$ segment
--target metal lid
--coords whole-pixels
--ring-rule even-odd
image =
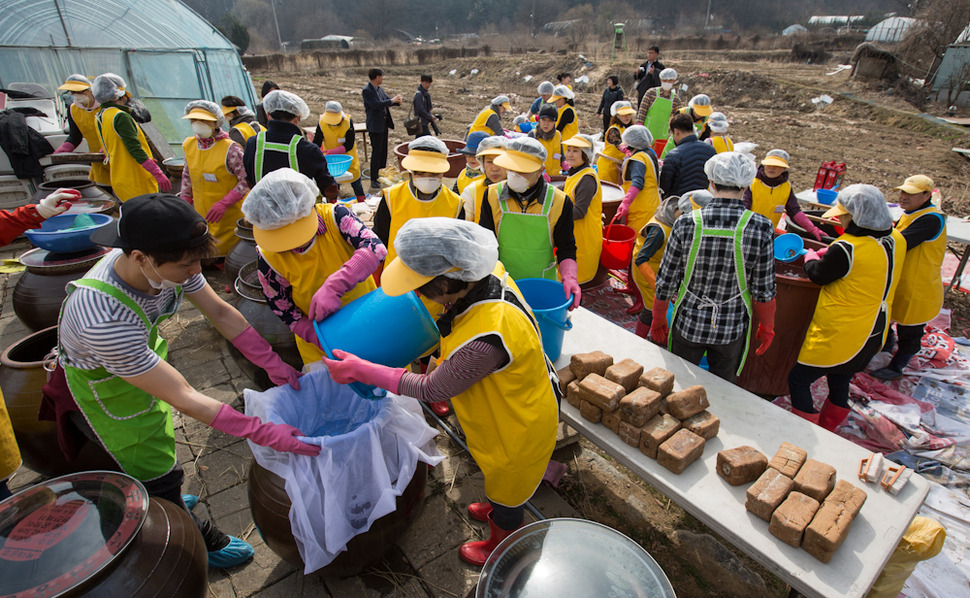
[[[112,248],[96,247],[87,251],[76,253],[57,253],[41,248],[32,249],[22,254],[18,259],[29,271],[49,275],[61,273],[69,273],[87,269],[94,265],[99,259],[109,252]]]
[[[578,519],[560,518],[536,522],[519,529],[500,543],[485,563],[476,591],[476,598],[559,598],[563,596],[619,596],[639,598],[675,598],[675,593],[660,566],[641,546],[616,530],[594,522]]]
[[[102,470],[67,475],[38,484],[20,492],[0,503],[0,595],[53,597],[59,596],[96,576],[126,549],[139,532],[146,518],[150,497],[141,483],[127,475]]]

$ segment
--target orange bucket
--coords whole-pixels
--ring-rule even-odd
[[[603,230],[603,236],[601,258],[601,265],[608,269],[625,269],[630,265],[632,258],[632,253],[636,238],[636,231],[631,227],[620,224],[614,224],[615,218]]]

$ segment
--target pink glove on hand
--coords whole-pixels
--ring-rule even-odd
[[[314,294],[311,300],[308,316],[314,321],[322,321],[341,307],[341,299],[343,295],[369,276],[376,270],[381,261],[374,252],[369,249],[358,249],[354,253],[341,268],[329,276],[324,283]]]
[[[53,153],[55,154],[72,152],[77,147],[68,141],[64,141]]]
[[[406,371],[402,368],[392,368],[370,362],[350,353],[340,350],[334,350],[333,354],[337,359],[332,360],[324,356],[322,360],[329,370],[332,379],[341,384],[346,384],[354,382],[360,382],[377,386],[395,394],[399,392],[400,381]]]
[[[576,308],[580,305],[582,295],[580,286],[578,283],[578,266],[576,260],[572,259],[565,259],[558,264],[559,271],[563,286],[566,298],[572,296],[572,302],[569,308],[570,311]]]
[[[630,206],[635,197],[638,195],[641,190],[632,185],[623,198],[621,203],[618,207],[616,213],[616,219],[624,219],[629,213]]]
[[[803,259],[805,263],[816,260],[820,259],[820,257],[816,251],[812,249],[807,249]]]
[[[194,198],[190,196],[182,195],[180,193],[180,197],[184,200],[190,205],[194,205]]]
[[[292,367],[284,362],[272,349],[269,343],[259,335],[252,326],[248,326],[245,330],[230,341],[233,346],[243,354],[249,361],[265,370],[272,382],[278,386],[288,382],[294,390],[300,390],[299,378],[301,374]]]
[[[812,222],[804,212],[799,211],[792,219],[799,226],[810,233],[817,241],[821,241],[822,231],[816,226]]]
[[[212,205],[204,217],[209,224],[218,222],[222,219],[228,209],[244,197],[237,191],[233,188],[224,198]]]
[[[159,189],[161,192],[166,193],[170,192],[172,188],[171,182],[165,174],[161,170],[155,161],[149,158],[149,159],[139,164],[154,177],[158,183]]]
[[[542,177],[545,181],[545,182],[550,183],[551,181],[551,177],[548,172],[543,172]]]
[[[318,455],[321,447],[299,441],[296,437],[305,435],[295,427],[285,424],[264,423],[257,417],[250,417],[236,411],[227,404],[223,404],[209,425],[213,428],[236,437],[246,438],[261,446],[266,446],[282,452],[288,452],[301,455],[314,456]]]
[[[650,331],[650,336],[655,343],[665,346],[667,345],[669,330],[667,319],[667,312],[670,301],[662,301],[655,298],[652,310],[652,319]]]
[[[312,321],[307,317],[303,317],[290,326],[291,331],[296,335],[305,341],[316,346],[319,349],[323,350],[318,338]]]
[[[342,154],[346,153],[346,149],[344,145],[339,145],[335,147],[324,152],[327,155]]]

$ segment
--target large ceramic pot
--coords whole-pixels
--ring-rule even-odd
[[[24,463],[33,470],[47,476],[53,476],[94,469],[116,470],[118,466],[99,444],[89,441],[84,444],[77,459],[69,464],[60,450],[55,421],[38,421],[38,414],[43,396],[42,389],[47,381],[47,373],[44,367],[44,360],[57,344],[57,327],[51,327],[30,335],[13,344],[0,354],[0,386]]]
[[[202,598],[208,591],[207,553],[202,537],[188,512],[165,500],[150,498],[142,485],[128,475],[99,471],[89,471],[49,480],[22,491],[0,504],[0,519],[6,523],[0,531],[3,547],[0,551],[0,594],[23,596],[79,596],[114,598]]]
[[[253,226],[243,218],[239,218],[234,233],[240,240],[226,256],[224,266],[224,270],[227,282],[232,288],[240,270],[245,265],[257,259],[257,248],[253,232]]]
[[[457,178],[465,167],[466,163],[464,155],[458,152],[466,146],[463,140],[441,139],[448,148],[449,152],[448,156],[448,160],[450,168],[444,175],[445,178]],[[401,171],[406,170],[401,166],[401,162],[408,152],[409,142],[405,142],[394,147],[394,153],[397,158]]]
[[[118,203],[116,198],[88,179],[64,178],[38,184],[33,200],[36,203],[59,188],[67,188],[76,190],[81,193],[81,198],[67,213],[110,213],[115,211]]]
[[[381,559],[400,537],[417,515],[423,503],[428,467],[419,462],[414,475],[402,494],[396,500],[396,507],[394,511],[376,520],[368,530],[352,538],[343,552],[330,564],[315,573],[327,577],[344,577],[358,574]],[[289,514],[291,503],[286,493],[285,480],[260,466],[254,459],[249,472],[248,491],[252,518],[267,546],[288,563],[302,569],[304,565],[290,527]]]
[[[744,367],[737,381],[737,385],[753,393],[775,397],[789,394],[788,375],[795,363],[814,313],[815,307],[821,287],[810,281],[805,272],[802,257],[790,263],[775,260],[776,280],[776,295],[775,336],[768,350],[761,356],[754,354],[757,344],[752,333],[751,346]],[[805,239],[805,246],[816,250],[826,246],[821,243]],[[754,317],[750,327],[752,331],[757,330],[758,320]]]
[[[110,249],[98,247],[92,250],[74,254],[58,254],[39,248],[29,250],[20,256],[19,261],[26,266],[26,270],[19,278],[15,286],[12,298],[14,312],[29,330],[36,331],[56,325],[62,303],[67,294],[66,287],[67,283],[82,278]]]
[[[235,307],[262,337],[268,341],[275,352],[286,362],[298,370],[302,369],[303,362],[297,347],[294,334],[288,328],[270,308],[260,286],[254,282],[255,274],[255,261],[242,268],[234,284],[235,291],[238,297],[235,302]],[[227,347],[235,362],[260,390],[265,390],[275,386],[264,371],[245,358],[232,344],[227,342]]]
[[[806,230],[792,220],[790,216],[786,213],[785,217],[786,221],[786,230],[796,234],[805,239],[809,239],[814,241],[814,237]],[[815,221],[814,224],[821,230],[823,234],[834,239],[839,237],[842,233],[842,229],[835,226],[834,224],[822,223]],[[811,216],[820,217],[824,214],[826,210],[802,210],[806,215]]]

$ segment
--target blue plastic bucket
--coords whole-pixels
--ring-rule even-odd
[[[563,284],[556,281],[538,278],[530,278],[515,281],[523,297],[529,305],[538,323],[542,340],[543,350],[551,361],[557,360],[561,355],[564,333],[572,328],[572,324],[568,317],[568,308],[572,302],[572,297],[565,297]]]
[[[799,236],[793,233],[785,233],[775,238],[774,243],[774,253],[775,259],[786,263],[794,261],[807,252],[804,246],[804,240]]]
[[[333,350],[338,349],[354,354],[371,362],[391,367],[404,367],[430,350],[440,341],[440,335],[434,320],[413,291],[400,296],[390,297],[379,288],[356,299],[322,321],[313,324],[321,346],[329,358],[333,358]],[[355,382],[349,385],[361,396],[367,398],[378,398],[387,393],[370,385]]]

